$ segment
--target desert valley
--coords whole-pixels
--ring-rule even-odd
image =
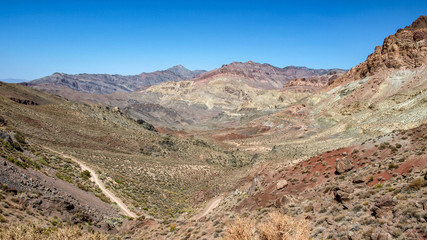
[[[216,69],[191,71],[180,65],[165,70],[135,75],[83,74],[57,73],[22,84],[0,83],[0,239],[282,239],[427,239],[427,16],[421,16],[413,22],[396,30],[395,34],[386,36],[382,46],[372,46],[372,52],[365,61],[350,69],[315,69],[293,66],[282,68],[255,62],[233,62]]]

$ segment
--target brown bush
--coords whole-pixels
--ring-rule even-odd
[[[233,223],[233,224],[229,226],[227,230],[227,234],[225,238],[225,240],[249,240],[253,239],[255,232],[255,221],[254,219],[244,218],[237,218]]]
[[[44,228],[36,224],[17,224],[5,229],[1,229],[0,234],[0,240],[105,240],[108,238],[102,234],[97,232],[93,233],[87,233],[83,231],[77,226],[51,229]]]
[[[239,218],[228,227],[227,233],[225,239],[230,240],[241,240],[239,239],[250,240],[304,240],[309,239],[309,230],[307,221],[303,220],[297,220],[291,217],[282,214],[277,212],[274,212],[269,214],[269,215],[265,221],[256,225],[254,219],[249,218],[241,219]]]

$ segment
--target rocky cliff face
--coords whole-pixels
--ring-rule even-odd
[[[53,90],[57,90],[59,88],[67,88],[81,92],[99,94],[108,94],[120,91],[125,92],[130,92],[143,87],[147,87],[165,82],[171,81],[175,82],[193,78],[206,71],[200,70],[192,71],[187,69],[181,65],[178,65],[166,70],[149,73],[142,73],[138,75],[122,76],[124,75],[94,74],[78,74],[74,75],[62,73],[54,73],[53,75],[31,81],[31,82],[25,84],[31,87],[52,92]]]
[[[371,76],[381,71],[387,70],[406,69],[413,69],[426,64],[427,60],[427,16],[421,16],[409,26],[402,29],[397,30],[396,34],[390,36],[385,39],[382,46],[377,46],[374,52],[368,56],[366,61],[353,68],[346,74],[335,82],[333,84],[334,86],[351,81],[362,79],[366,77]]]

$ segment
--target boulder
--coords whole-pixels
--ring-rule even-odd
[[[392,218],[393,216],[393,207],[397,204],[397,200],[393,199],[391,193],[389,193],[387,194],[378,200],[377,200],[375,204],[372,208],[371,210],[372,212],[372,216],[376,217],[377,218],[383,218],[381,217]]]
[[[10,135],[1,131],[0,132],[0,139],[2,139],[2,140],[11,144],[13,143],[12,139]]]
[[[360,175],[356,177],[355,177],[352,182],[355,184],[360,184],[365,182],[364,177]]]
[[[354,187],[350,184],[346,185],[344,183],[333,189],[334,196],[336,201],[340,203],[344,204],[344,202],[350,201],[353,197],[352,195],[354,191]],[[345,205],[349,205],[348,203]]]
[[[354,166],[350,159],[349,159],[346,157],[345,157],[341,159],[336,159],[336,174],[341,174],[350,170],[353,169]]]
[[[382,229],[378,227],[376,228],[375,229],[371,235],[371,240],[387,240],[392,239],[392,236],[388,233],[382,230]]]
[[[282,189],[288,185],[288,182],[286,180],[282,179],[283,180],[279,180],[276,185],[276,189],[278,190]]]
[[[291,200],[288,196],[284,195],[286,196],[283,196],[275,200],[273,204],[274,207],[279,208],[285,207],[287,204],[291,202]]]

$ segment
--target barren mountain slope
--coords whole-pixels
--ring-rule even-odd
[[[281,89],[284,84],[295,78],[306,78],[324,75],[332,71],[344,71],[337,69],[311,69],[304,67],[299,67],[291,66],[280,68],[267,64],[262,64],[250,61],[244,63],[240,62],[234,62],[230,64],[224,65],[220,68],[204,73],[195,79],[196,84],[205,84],[218,78],[237,78],[246,84],[252,87],[262,89]]]

